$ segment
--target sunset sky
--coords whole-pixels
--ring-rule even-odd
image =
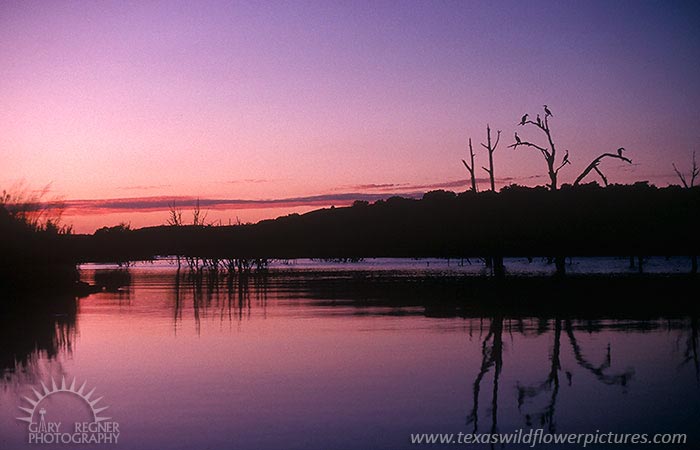
[[[676,1],[530,1],[262,2],[104,2],[0,2],[0,190],[23,184],[37,190],[50,184],[49,198],[61,198],[68,206],[64,219],[82,233],[123,221],[139,226],[164,224],[168,201],[202,198],[211,219],[253,221],[291,212],[402,193],[417,193],[439,188],[465,191],[467,174],[459,159],[466,157],[466,139],[485,143],[485,125],[504,131],[495,158],[498,184],[544,185],[545,164],[540,155],[524,149],[508,149],[514,133],[544,143],[539,134],[516,125],[523,113],[537,114],[546,103],[555,114],[550,123],[559,148],[569,150],[572,165],[562,171],[561,182],[571,182],[597,154],[624,146],[635,165],[606,161],[602,166],[611,182],[627,183],[646,179],[660,186],[677,182],[670,163],[688,169],[693,151],[700,151],[700,3]],[[486,165],[486,154],[478,148],[477,166]]]

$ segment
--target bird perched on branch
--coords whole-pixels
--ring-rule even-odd
[[[528,118],[528,114],[526,114],[522,116],[521,120],[520,125],[524,125],[527,122]]]
[[[542,126],[542,124],[541,119],[539,114],[537,114],[537,119],[536,117],[537,124],[538,126]]]
[[[515,134],[515,139],[518,144],[522,143],[521,142],[521,139],[520,138],[517,134],[517,131]]]
[[[544,107],[545,115],[548,116],[553,116],[553,115],[549,109],[547,105],[543,105]]]
[[[565,152],[565,156],[564,156],[562,165],[569,164],[570,164],[569,157],[569,153],[567,149]]]
[[[625,152],[625,148],[623,147],[621,147],[617,149],[617,152],[618,156],[622,157],[623,156],[622,154],[624,150]]]

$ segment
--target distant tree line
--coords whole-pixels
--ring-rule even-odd
[[[645,183],[604,187],[591,183],[577,186],[565,185],[555,191],[542,187],[530,188],[514,185],[503,188],[500,192],[465,192],[433,191],[425,194],[421,200],[394,197],[373,203],[357,202],[351,207],[321,209],[302,215],[294,214],[253,224],[228,226],[194,225],[149,227],[136,230],[123,229],[86,235],[66,236],[75,257],[85,261],[108,261],[152,258],[158,255],[179,255],[183,257],[230,258],[277,258],[462,257],[485,255],[523,256],[570,255],[576,256],[637,255],[691,256],[700,252],[697,228],[700,217],[700,188],[685,189],[675,186],[660,189]]]

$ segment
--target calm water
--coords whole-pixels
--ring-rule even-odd
[[[421,291],[398,302],[389,289],[377,289],[367,280],[381,279],[383,287],[409,283],[417,277],[452,276],[454,263],[394,262],[380,270],[369,261],[349,272],[346,265],[321,267],[311,262],[275,267],[268,276],[200,284],[176,280],[175,268],[163,263],[133,267],[127,272],[89,265],[82,269],[83,280],[108,282],[112,290],[80,299],[53,299],[48,311],[6,314],[2,318],[0,361],[3,375],[0,393],[0,449],[27,448],[27,423],[17,420],[33,387],[64,377],[94,388],[111,420],[120,423],[119,449],[296,448],[327,449],[408,448],[410,433],[515,431],[532,427],[561,432],[689,433],[689,442],[699,444],[700,386],[697,355],[698,318],[682,314],[635,317],[533,317],[509,314],[435,314],[423,305],[438,300]],[[47,422],[76,407],[64,393],[44,399]],[[622,264],[626,261],[613,260],[593,265]],[[478,304],[480,299],[467,298],[463,301]]]

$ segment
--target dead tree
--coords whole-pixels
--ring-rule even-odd
[[[475,155],[473,150],[471,138],[469,138],[470,164],[468,164],[463,158],[462,162],[468,171],[470,175],[471,183],[471,188],[472,192],[477,193],[477,187],[475,175],[475,165],[474,161],[475,159]]]
[[[490,182],[490,189],[492,192],[496,192],[495,185],[495,181],[493,155],[499,143],[501,131],[498,130],[495,142],[492,141],[490,125],[487,124],[487,144],[481,143],[481,146],[488,150],[489,168],[483,167],[481,168],[489,174]],[[505,276],[505,269],[503,260],[503,256],[494,256],[492,257],[487,257],[486,260],[487,267],[492,267],[494,276],[501,278]],[[474,167],[473,160],[472,162],[472,173]],[[470,142],[470,151],[471,149],[471,140]]]
[[[182,210],[176,207],[175,202],[169,204],[169,218],[166,223],[170,226],[177,227],[183,226],[182,214]],[[179,253],[176,256],[178,275],[179,278],[179,272],[181,268],[181,257]]]
[[[547,139],[548,146],[543,146],[527,141],[521,140],[516,131],[515,136],[516,142],[508,147],[516,149],[521,146],[530,147],[536,149],[541,153],[547,164],[547,170],[550,181],[549,186],[551,191],[556,191],[558,188],[558,174],[561,169],[569,163],[570,165],[568,149],[558,163],[557,158],[557,150],[553,140],[549,123],[549,117],[553,116],[547,105],[543,105],[544,119],[541,119],[538,113],[536,121],[528,119],[529,114],[524,114],[518,126],[532,125],[544,133]],[[566,272],[564,255],[554,257],[557,276],[564,276]]]
[[[490,127],[487,123],[487,144],[481,143],[482,146],[487,150],[489,158],[489,168],[483,167],[481,168],[489,174],[490,180],[490,187],[491,191],[495,192],[495,182],[494,173],[493,154],[497,147],[500,140],[500,136],[501,132],[499,129],[497,132],[496,142],[492,144]]]
[[[544,120],[540,119],[538,114],[537,121],[529,120],[527,113],[523,116],[519,124],[520,126],[531,125],[542,131],[547,138],[548,146],[543,146],[527,141],[521,140],[516,131],[515,136],[516,142],[508,147],[516,149],[520,146],[530,147],[538,150],[544,158],[547,164],[548,175],[550,179],[549,188],[555,192],[558,188],[557,180],[559,171],[566,165],[571,163],[568,158],[568,151],[566,151],[564,157],[557,163],[557,151],[551,133],[548,120],[552,115],[546,105],[544,107]]]
[[[197,197],[193,210],[193,226],[202,226],[206,225],[207,212],[201,212],[200,201]]]
[[[616,153],[603,153],[592,161],[575,180],[574,186],[578,186],[583,179],[589,175],[591,171],[595,171],[600,177],[605,187],[607,187],[609,183],[607,178],[601,170],[600,171],[599,164],[603,159],[608,158],[618,159],[632,165],[632,162],[630,159],[623,156],[625,149],[624,147],[619,147]],[[643,273],[643,259],[640,255],[638,258],[639,262],[638,269],[639,267],[639,273]],[[630,257],[630,268],[634,270],[635,266],[634,256]]]
[[[697,165],[696,160],[696,155],[694,151],[693,153],[691,174],[691,179],[689,184],[684,174],[677,169],[675,163],[672,163],[673,168],[685,188],[690,188],[694,187],[696,177],[700,174],[700,170]]]
[[[697,165],[696,160],[696,153],[693,151],[692,166],[690,176],[690,183],[687,182],[687,179],[683,173],[679,171],[674,163],[672,163],[673,168],[675,172],[681,181],[685,189],[693,188],[695,181],[696,177],[700,174],[700,170]],[[695,275],[698,271],[698,259],[696,254],[691,257],[691,274]]]
[[[608,186],[608,181],[606,177],[603,173],[598,166],[604,158],[611,158],[618,159],[627,163],[632,164],[631,160],[623,156],[622,153],[625,149],[621,147],[618,149],[617,153],[604,153],[599,156],[592,161],[586,168],[576,179],[574,183],[575,186],[580,184],[580,183],[591,171],[595,171],[601,178],[605,186]]]

